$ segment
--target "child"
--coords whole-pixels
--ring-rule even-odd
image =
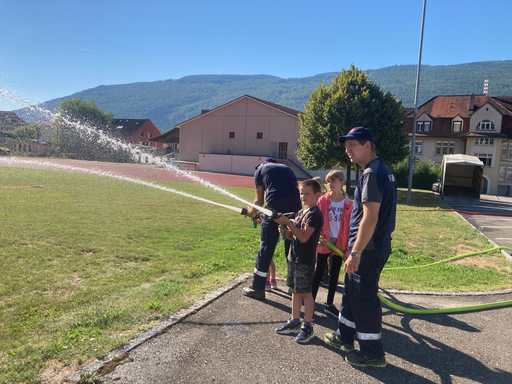
[[[317,245],[317,265],[312,288],[312,293],[315,300],[329,256],[331,257],[332,262],[330,270],[330,276],[327,300],[324,307],[324,312],[338,318],[339,311],[333,303],[343,258],[332,251],[325,244],[328,242],[337,246],[340,250],[344,252],[346,259],[348,250],[348,238],[350,218],[353,206],[353,202],[346,197],[343,190],[344,180],[344,174],[339,170],[331,170],[326,177],[326,181],[328,184],[329,192],[324,195],[319,199],[317,204],[323,215],[324,223],[321,232],[324,242]]]
[[[277,290],[276,273],[275,275],[276,269],[273,260],[272,260],[269,267],[268,274],[268,279],[266,280],[265,287],[265,291]]]
[[[286,284],[292,289],[292,317],[282,326],[276,328],[276,332],[280,334],[297,334],[296,341],[300,343],[307,343],[314,335],[312,321],[314,310],[314,300],[311,290],[314,276],[316,249],[323,222],[323,216],[316,204],[321,194],[320,185],[314,179],[307,179],[300,184],[300,195],[304,208],[299,212],[294,221],[282,216],[274,220],[278,223],[286,225],[289,229],[279,229],[285,232],[288,239],[293,239],[288,256],[288,272]],[[302,302],[304,300],[304,323],[301,328],[300,313]]]

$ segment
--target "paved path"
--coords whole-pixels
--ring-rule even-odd
[[[453,209],[467,212],[465,213],[460,213],[462,217],[497,245],[512,248],[512,198],[499,196],[487,195],[481,195],[481,199],[458,197],[444,196],[444,202]],[[509,256],[509,259],[512,261],[510,257],[512,251],[506,250],[502,252]]]
[[[512,307],[500,309],[453,315],[406,315],[384,308],[383,313],[383,335],[388,364],[387,368],[353,368],[343,360],[345,354],[322,341],[324,333],[333,331],[337,325],[336,319],[321,312],[321,306],[317,304],[315,328],[316,337],[308,344],[303,345],[296,343],[293,336],[278,335],[273,330],[290,316],[290,298],[283,290],[267,294],[267,300],[262,302],[244,297],[240,291],[246,282],[229,291],[200,310],[190,315],[155,338],[124,355],[118,363],[107,366],[108,373],[101,377],[105,384],[218,383],[232,384],[249,383],[442,383],[461,383],[512,384],[512,333],[508,331],[512,314]],[[481,296],[433,296],[394,294],[393,300],[418,307],[432,308],[468,305],[512,299],[512,294]],[[320,287],[319,302],[325,301],[326,289]],[[334,304],[339,305],[342,296],[337,293]]]

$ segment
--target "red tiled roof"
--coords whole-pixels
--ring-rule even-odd
[[[512,116],[512,97],[504,96],[490,97],[487,95],[454,95],[450,96],[436,96],[425,103],[418,108],[418,116],[426,112],[430,117],[435,118],[444,117],[453,118],[458,115],[464,118],[470,117],[472,113],[473,113],[485,104],[489,103],[501,113],[505,115]],[[407,117],[412,117],[413,112],[407,113]]]

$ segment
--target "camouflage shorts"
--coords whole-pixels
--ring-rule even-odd
[[[298,264],[293,262],[288,262],[288,273],[286,283],[287,286],[294,289],[298,293],[310,293],[312,289],[313,280],[315,272],[315,265]]]

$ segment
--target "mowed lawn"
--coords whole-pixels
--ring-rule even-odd
[[[0,383],[37,383],[42,373],[65,366],[76,368],[107,353],[182,308],[186,307],[216,288],[244,272],[252,272],[259,244],[259,229],[254,229],[250,220],[233,211],[172,193],[125,181],[94,175],[0,167]],[[405,204],[406,191],[400,191],[396,230],[393,236],[393,252],[387,267],[422,265],[457,255],[493,248],[489,242],[455,213],[441,211],[445,206],[429,192],[413,191],[412,204]],[[481,256],[420,269],[384,270],[381,282],[383,288],[440,291],[473,291],[511,287],[512,269],[498,251]],[[155,183],[221,203],[242,208],[243,203],[197,184],[159,181]],[[286,267],[282,247],[278,246],[275,258],[279,276],[284,277]],[[247,201],[252,201],[255,192],[251,189],[225,188]],[[40,184],[43,188],[18,188]]]

